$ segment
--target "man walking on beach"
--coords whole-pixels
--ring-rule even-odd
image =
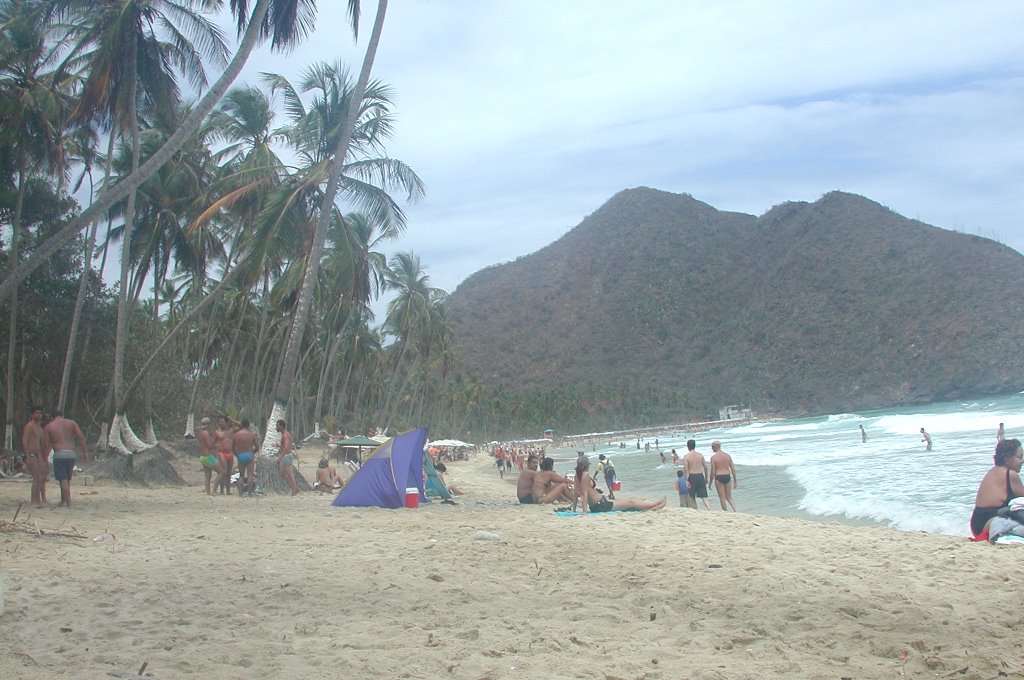
[[[932,451],[932,441],[930,435],[926,432],[924,428],[920,428],[920,432],[922,436],[922,441],[926,443],[926,451]]]
[[[22,449],[26,456],[26,463],[32,478],[30,497],[32,507],[37,508],[45,507],[47,503],[45,486],[49,471],[48,450],[45,441],[45,435],[42,425],[44,415],[41,407],[36,406],[32,409],[30,419],[24,427],[22,435]]]
[[[701,498],[706,510],[711,511],[708,499],[707,482],[708,472],[707,463],[703,455],[695,449],[696,445],[694,438],[687,441],[687,452],[682,459],[683,468],[687,475],[687,481],[689,488],[687,505],[693,509],[697,509],[696,499]]]
[[[45,439],[44,450],[52,447],[54,455],[54,475],[60,486],[61,498],[60,506],[69,508],[71,504],[71,490],[70,485],[78,451],[82,453],[83,460],[88,461],[87,443],[84,436],[77,423],[73,420],[64,418],[61,411],[55,410],[51,421],[44,427]]]
[[[207,417],[200,419],[200,427],[197,437],[199,448],[199,461],[204,471],[205,481],[205,487],[207,495],[214,495],[211,486],[211,477],[216,472],[216,479],[213,483],[215,489],[221,482],[224,472],[224,468],[220,457],[213,449],[214,438],[210,430],[211,420]]]
[[[255,481],[254,477],[255,463],[255,457],[257,446],[255,433],[251,432],[249,419],[243,418],[239,423],[239,427],[235,430],[232,438],[234,454],[238,462],[239,478],[239,493],[241,496],[247,485],[250,497],[254,495]]]
[[[732,496],[732,490],[737,489],[737,478],[734,464],[730,455],[720,448],[720,441],[712,441],[711,447],[714,452],[710,460],[711,477],[715,482],[716,491],[723,511],[728,511],[727,504],[736,512],[736,508]]]
[[[278,470],[280,475],[287,483],[291,491],[292,496],[297,495],[299,490],[294,477],[294,466],[295,457],[292,451],[292,435],[286,428],[286,420],[278,420],[276,424],[276,428],[280,435],[279,455],[277,460]]]
[[[595,477],[603,474],[607,491],[608,491],[608,497],[611,501],[615,499],[613,487],[616,473],[613,463],[605,454],[600,454],[598,464],[595,469]]]

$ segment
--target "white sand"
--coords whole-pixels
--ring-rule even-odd
[[[511,505],[515,489],[483,459],[449,465],[450,481],[470,491],[456,508],[436,503],[416,510],[346,509],[330,508],[331,495],[310,494],[254,500],[205,496],[201,487],[147,490],[109,486],[76,487],[76,508],[30,511],[40,528],[78,529],[86,540],[0,532],[0,564],[6,583],[6,612],[0,620],[0,678],[99,678],[149,665],[146,672],[157,678],[598,678],[873,678],[920,677],[987,678],[1024,675],[1024,616],[1017,575],[1023,552],[1018,546],[995,547],[952,537],[753,516],[680,510],[559,518],[547,508]],[[27,483],[0,482],[0,517],[9,521],[29,491]],[[478,529],[500,533],[501,541],[472,540]]]

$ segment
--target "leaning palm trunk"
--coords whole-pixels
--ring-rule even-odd
[[[99,224],[98,218],[91,221],[91,229],[86,242],[82,276],[80,281],[73,313],[58,399],[58,409],[64,410],[70,379],[71,369],[75,352],[78,330],[88,288],[89,279],[92,272],[92,256]],[[107,156],[104,171],[104,186],[108,184],[112,171],[112,164],[115,136],[113,127],[108,141]],[[90,185],[92,185],[91,174],[90,175]],[[90,193],[90,202],[93,197]],[[102,267],[100,271],[102,276]]]
[[[45,242],[28,258],[9,274],[0,286],[0,302],[11,294],[16,286],[85,227],[115,204],[152,177],[195,133],[241,71],[260,37],[264,19],[272,0],[258,0],[237,51],[225,70],[209,91],[203,96],[178,128],[156,152],[135,171],[109,190],[102,193],[98,201],[92,205]]]
[[[328,226],[337,194],[342,171],[360,108],[370,76],[387,9],[387,0],[378,0],[377,12],[360,73],[353,92],[340,137],[334,151],[326,190],[320,205],[306,269],[292,326],[285,351],[281,375],[275,394],[271,418],[261,452],[262,456],[271,456],[276,447],[273,425],[277,419],[273,414],[278,411],[282,411],[281,419],[285,419],[286,406],[292,395],[302,341],[310,311]]]

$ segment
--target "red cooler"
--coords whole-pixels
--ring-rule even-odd
[[[620,491],[621,489],[621,482],[616,480],[617,481],[614,481],[612,485],[613,487],[613,491]]]
[[[405,508],[419,508],[419,491],[417,487],[410,487],[405,490]]]

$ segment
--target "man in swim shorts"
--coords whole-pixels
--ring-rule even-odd
[[[324,490],[338,489],[344,486],[345,481],[329,463],[327,459],[321,459],[318,464],[318,468],[316,472],[316,484],[322,492]]]
[[[32,507],[39,508],[47,506],[45,486],[49,471],[49,452],[46,442],[46,438],[42,425],[44,415],[41,407],[37,406],[32,408],[30,419],[23,428],[22,439],[22,449],[26,456],[26,463],[32,477],[30,497]]]
[[[213,434],[214,447],[222,465],[223,471],[217,485],[219,492],[231,495],[231,477],[234,465],[234,448],[233,438],[236,428],[230,428],[228,416],[220,416],[217,422],[218,428]]]
[[[526,462],[526,469],[520,473],[517,483],[517,498],[521,504],[536,504],[533,495],[533,489],[534,479],[537,473],[539,465],[539,461],[535,455],[530,455]]]
[[[732,492],[737,486],[737,477],[733,461],[730,455],[720,448],[720,441],[712,441],[711,447],[714,452],[710,460],[711,476],[714,480],[717,494],[723,511],[728,511],[727,503],[735,513],[736,507],[732,498]]]
[[[926,445],[925,450],[930,452],[932,449],[932,440],[930,436],[923,427],[919,429],[922,436],[922,442],[925,442]]]
[[[687,452],[682,459],[683,468],[687,475],[687,482],[689,486],[687,505],[693,509],[697,509],[696,498],[701,498],[706,510],[710,511],[707,488],[708,468],[704,456],[696,450],[695,440],[691,439],[687,441]]]
[[[199,447],[199,461],[203,469],[205,478],[205,487],[207,495],[214,495],[211,486],[211,479],[214,473],[218,474],[213,486],[219,485],[225,470],[219,455],[213,449],[214,437],[210,430],[211,422],[210,418],[205,417],[200,420],[200,428],[197,435],[197,439]]]
[[[279,474],[287,483],[291,491],[292,496],[297,495],[299,491],[294,475],[294,468],[295,456],[292,452],[292,436],[286,427],[286,421],[282,419],[277,421],[276,428],[280,435],[279,454],[277,459],[277,463]]]
[[[254,496],[255,482],[254,476],[255,466],[255,458],[257,446],[255,433],[251,432],[249,419],[243,418],[232,436],[234,453],[238,462],[239,476],[239,495],[248,487],[249,496]]]
[[[57,410],[48,424],[44,428],[46,448],[53,448],[54,459],[53,463],[54,475],[60,486],[61,496],[61,507],[71,507],[71,489],[70,485],[78,451],[82,453],[83,460],[88,461],[88,454],[86,440],[77,423],[73,420],[64,418],[62,412]]]

